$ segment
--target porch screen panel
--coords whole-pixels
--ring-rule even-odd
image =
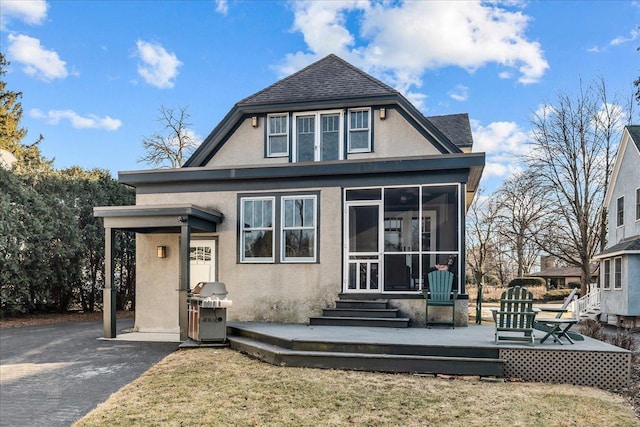
[[[312,116],[298,116],[296,119],[296,139],[297,143],[296,147],[297,151],[297,162],[314,161],[315,159],[315,116],[311,115]]]
[[[340,114],[323,114],[321,117],[321,160],[338,160],[340,157]]]
[[[350,221],[349,228],[349,252],[377,253],[379,245],[378,240],[379,221],[378,214],[380,209],[376,206],[352,206],[348,208]]]

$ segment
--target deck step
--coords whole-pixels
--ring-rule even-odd
[[[310,325],[341,326],[351,326],[374,327],[405,328],[409,327],[410,319],[408,318],[386,318],[364,317],[345,317],[324,316],[320,317],[312,317],[308,320]]]
[[[503,376],[503,361],[495,358],[453,357],[349,352],[316,351],[292,350],[250,338],[235,335],[228,337],[231,348],[258,358],[271,364],[283,366],[321,368],[403,373],[423,373],[457,375]]]
[[[386,309],[388,305],[388,300],[357,300],[341,299],[336,301],[335,300],[336,308],[342,308],[365,309]]]
[[[328,308],[323,310],[323,316],[332,317],[357,317],[380,318],[395,318],[399,317],[399,309],[389,309],[385,308],[381,309],[361,308]]]

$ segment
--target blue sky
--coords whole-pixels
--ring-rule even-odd
[[[29,132],[24,142],[32,142],[41,134],[46,137],[40,146],[45,156],[55,159],[55,167],[104,168],[117,177],[117,171],[144,169],[142,139],[162,129],[156,120],[160,106],[171,108],[188,106],[192,133],[202,140],[236,102],[332,52],[403,92],[426,116],[467,112],[471,118],[476,150],[488,153],[483,183],[490,191],[518,167],[517,159],[525,150],[531,115],[560,91],[574,93],[581,79],[587,83],[602,75],[609,91],[628,99],[633,91],[632,83],[640,74],[640,1],[457,1],[449,2],[382,0],[366,1],[64,1],[0,0],[0,50],[12,61],[5,78],[10,90],[23,91],[23,125]],[[637,104],[633,122],[640,122]]]

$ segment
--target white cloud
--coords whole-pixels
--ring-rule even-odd
[[[530,152],[531,147],[528,143],[530,136],[516,122],[493,122],[483,127],[478,120],[471,120],[471,124],[474,143],[473,152],[486,152],[486,164],[483,173],[483,182],[489,181],[492,178],[506,178],[524,169],[520,159],[524,158]]]
[[[537,82],[549,67],[539,43],[528,40],[525,33],[530,19],[520,11],[513,12],[500,7],[500,3],[491,4],[478,1],[449,2],[416,1],[406,2],[344,0],[327,2],[305,1],[293,2],[294,19],[293,30],[302,33],[308,48],[307,52],[300,51],[287,55],[278,71],[286,75],[329,53],[334,53],[357,66],[377,76],[382,76],[406,95],[412,87],[419,86],[424,71],[452,66],[460,67],[472,72],[490,63],[496,63],[502,66],[499,77],[504,79],[516,74],[522,84]],[[348,23],[357,23],[357,29]]]
[[[610,41],[610,46],[615,46],[629,42],[635,41],[639,36],[640,38],[640,30],[638,29],[632,29],[630,32],[629,36],[619,36]]]
[[[216,12],[221,13],[219,14],[226,15],[228,12],[228,4],[227,0],[216,0]]]
[[[45,81],[50,81],[58,78],[62,79],[68,77],[68,72],[66,66],[66,62],[60,59],[59,55],[54,50],[47,50],[41,46],[39,39],[20,34],[17,35],[9,34],[8,39],[9,43],[8,50],[8,55],[10,59],[23,65],[23,71],[27,74]]]
[[[453,90],[449,92],[449,96],[453,99],[460,102],[463,102],[467,100],[469,96],[468,92],[469,88],[466,86],[462,84],[458,84]]]
[[[2,12],[0,15],[0,27],[3,31],[11,20],[19,20],[31,25],[41,25],[47,16],[48,3],[44,0],[0,0],[0,8]]]
[[[138,65],[138,74],[149,84],[161,88],[172,88],[175,82],[174,81],[178,74],[178,69],[183,63],[177,59],[176,54],[168,52],[159,44],[138,40],[136,44],[137,48],[137,54],[143,62]]]
[[[63,119],[68,120],[72,127],[79,129],[99,129],[103,130],[114,131],[122,126],[122,121],[109,116],[105,116],[101,118],[94,114],[90,114],[84,117],[71,110],[51,110],[45,113],[38,109],[32,109],[29,113],[31,117],[38,119],[46,120],[49,124],[56,125]]]

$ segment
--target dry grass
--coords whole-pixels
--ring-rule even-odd
[[[281,367],[269,365],[227,349],[199,349],[174,352],[133,382],[126,386],[78,422],[76,426],[184,425],[195,426],[217,425],[224,426],[335,426],[340,425],[385,426],[476,426],[499,425],[522,426],[626,426],[639,425],[631,407],[622,397],[594,388],[558,385],[508,382],[490,383],[474,378],[447,379],[401,374],[387,374]]]

